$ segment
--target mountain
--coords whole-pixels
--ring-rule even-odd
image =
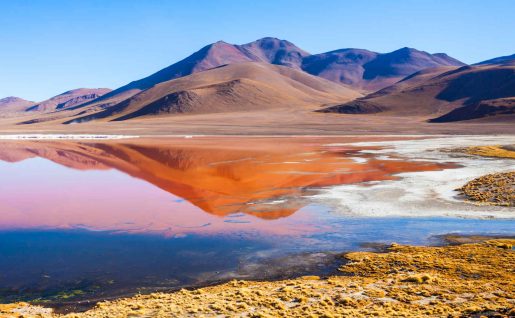
[[[480,62],[475,64],[476,65],[495,64],[499,64],[507,62],[511,62],[515,61],[515,54],[511,54],[513,55],[497,57],[495,58]]]
[[[382,54],[360,49],[344,49],[315,55],[311,55],[288,41],[270,37],[266,37],[240,46],[220,41],[208,45],[182,60],[144,78],[134,81],[115,90],[88,104],[103,108],[109,107],[157,84],[167,81],[228,64],[248,62],[261,62],[301,69],[311,74],[325,78],[334,82],[346,84],[358,89],[371,91],[379,89],[390,85],[412,73],[425,68],[447,65],[462,66],[461,62],[442,53],[431,54],[413,49],[405,48],[389,53]]]
[[[389,87],[356,100],[341,105],[333,106],[320,111],[325,112],[350,113],[374,113],[398,116],[420,116],[428,119],[432,122],[457,121],[471,119],[486,118],[500,120],[515,120],[514,100],[515,94],[515,65],[496,64],[486,65],[455,67],[444,67],[428,69],[416,73]]]
[[[363,65],[371,61],[377,57],[378,53],[373,52],[366,50],[349,48],[351,49],[345,49],[337,50],[325,53],[308,56],[303,60],[302,69],[311,74],[325,78],[334,82],[340,82],[359,88],[363,88],[363,76],[364,70]]]
[[[301,58],[309,54],[302,50],[291,43],[287,41],[275,38],[267,37],[256,41],[241,45],[230,44],[222,41],[207,45],[188,57],[142,79],[134,81],[117,89],[97,100],[95,103],[109,105],[119,102],[155,85],[167,81],[203,71],[228,64],[247,62],[262,62],[299,68]]]
[[[463,66],[465,64],[443,53],[432,54],[414,49],[406,47],[389,53],[382,54],[361,49],[343,49],[320,54],[312,55],[304,58],[302,65],[302,69],[311,74],[323,77],[332,81],[347,84],[355,88],[364,90],[373,91],[383,88],[392,84],[411,74],[423,69],[444,66]]]
[[[206,46],[182,60],[144,78],[132,82],[113,91],[105,89],[81,89],[70,91],[29,107],[26,119],[15,124],[64,123],[84,122],[95,119],[120,120],[143,118],[185,113],[195,114],[274,109],[303,109],[307,111],[315,110],[323,106],[340,105],[361,96],[361,92],[375,91],[390,85],[415,72],[437,67],[462,65],[464,64],[442,53],[433,54],[409,48],[404,48],[388,53],[378,53],[361,49],[343,49],[315,55],[311,55],[288,41],[267,37],[246,44],[236,45],[220,41]],[[368,111],[377,112],[377,108]]]
[[[142,117],[159,116],[184,113],[205,113],[226,112],[273,109],[297,109],[301,108],[316,109],[323,105],[339,103],[361,97],[359,93],[343,85],[337,84],[319,77],[313,76],[293,68],[265,63],[249,62],[227,65],[160,83],[102,111],[73,119],[67,123],[75,123],[104,118],[118,121]]]
[[[65,109],[82,104],[95,99],[102,96],[112,90],[105,88],[97,88],[93,89],[85,88],[80,88],[65,92],[42,102],[36,104],[26,109],[28,111],[53,111],[63,109]]]
[[[18,97],[10,96],[11,97],[7,97],[0,99],[0,111],[2,114],[9,113],[13,113],[22,111],[31,106],[34,105],[34,102],[23,99]]]
[[[240,46],[236,46],[239,50],[243,52],[254,61],[265,62],[272,64],[286,66],[298,69],[300,69],[304,58],[310,55],[310,54],[294,45],[294,44],[288,41],[270,37],[266,37]]]
[[[503,98],[481,101],[457,108],[444,115],[430,120],[430,122],[450,122],[475,119],[481,118],[485,120],[492,120],[498,122],[502,121],[515,122],[515,97],[510,98]]]
[[[432,54],[408,48],[404,48],[390,53],[382,54],[360,49],[344,49],[321,54],[311,55],[288,41],[270,37],[266,37],[249,43],[238,45],[220,41],[208,45],[182,60],[144,78],[134,81],[115,90],[88,104],[94,104],[103,108],[114,105],[140,92],[160,83],[228,64],[247,62],[261,62],[301,69],[313,75],[320,76],[334,82],[346,84],[358,89],[367,90],[376,90],[392,84],[406,76],[423,68],[447,65],[461,66],[465,64],[442,53]]]

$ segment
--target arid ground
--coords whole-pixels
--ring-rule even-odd
[[[113,122],[96,121],[85,123],[68,125],[48,123],[25,125],[16,125],[21,118],[0,118],[0,133],[4,134],[25,133],[92,133],[146,135],[282,135],[359,135],[392,134],[470,134],[476,135],[487,134],[515,134],[515,125],[509,121],[504,122],[500,121],[490,122],[483,120],[479,121],[473,120],[449,123],[427,123],[426,118],[412,117],[400,117],[370,114],[359,115],[353,114],[315,113],[304,110],[287,111],[281,110],[269,110],[260,112],[246,112],[178,115],[162,118]]]

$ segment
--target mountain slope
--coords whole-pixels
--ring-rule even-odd
[[[322,110],[324,112],[353,113],[376,113],[399,116],[420,116],[428,118],[439,118],[431,120],[435,122],[448,121],[455,121],[493,116],[498,116],[510,118],[514,111],[512,98],[515,97],[515,65],[484,65],[480,66],[466,66],[458,68],[449,68],[451,67],[429,69],[416,73],[389,87],[354,101]]]
[[[189,75],[196,72],[202,71],[225,64],[252,61],[252,59],[244,54],[233,45],[220,41],[206,46],[186,58],[147,77],[130,83],[115,90],[106,96],[107,98],[126,91],[133,91],[138,92],[149,88],[159,83],[173,79]]]
[[[415,72],[428,68],[444,66],[463,66],[465,64],[442,53],[432,54],[407,47],[388,53],[382,54],[361,49],[345,49],[314,55],[307,57],[303,60],[302,69],[311,74],[323,77],[330,80],[347,84],[355,88],[372,91],[383,88],[390,85]]]
[[[378,57],[378,53],[377,53],[361,49],[342,49],[338,50],[309,56],[303,59],[302,68],[305,71],[311,74],[323,77],[334,82],[339,82],[359,88],[363,89],[364,87],[363,79],[364,69],[363,65]]]
[[[431,119],[430,122],[440,123],[445,122],[450,122],[466,120],[479,119],[499,122],[503,121],[510,122],[515,122],[515,97],[511,98],[503,98],[481,101],[475,102],[462,107],[457,108],[439,117]]]
[[[357,98],[360,94],[349,88],[292,68],[262,63],[251,62],[227,65],[158,84],[98,113],[92,114],[74,119],[68,122],[80,122],[104,118],[111,120],[123,120],[146,116],[160,116],[181,113],[204,113],[260,110],[280,108],[291,108],[295,109],[300,107],[315,109],[325,104],[332,104]]]
[[[18,97],[11,96],[0,99],[0,113],[4,114],[11,113],[19,112],[24,110],[28,107],[34,105],[34,102],[25,100],[25,99],[20,98]]]
[[[237,46],[239,50],[246,53],[253,61],[266,62],[271,64],[287,66],[293,68],[300,69],[303,58],[309,56],[310,54],[294,45],[294,44],[288,41],[270,37],[266,37],[246,44]]]
[[[511,54],[513,55],[497,57],[495,58],[480,62],[475,64],[476,65],[495,64],[500,64],[508,62],[515,62],[515,54]]]
[[[292,105],[296,107],[316,107],[316,105],[341,103],[361,95],[355,92],[341,94],[349,86],[359,91],[371,92],[389,85],[418,70],[445,65],[462,65],[464,64],[444,54],[431,54],[413,49],[405,48],[389,53],[382,54],[360,49],[343,49],[315,55],[311,55],[288,41],[267,37],[242,45],[231,44],[221,41],[208,45],[184,59],[142,79],[134,81],[113,91],[93,92],[70,91],[30,107],[29,117],[18,124],[28,124],[48,122],[79,122],[92,119],[109,117],[114,114],[121,114],[117,120],[170,113],[199,113],[236,111],[288,107]],[[183,90],[167,86],[166,94],[157,94],[157,86],[170,81],[213,70],[217,68],[243,63],[253,63],[262,64],[260,73],[264,68],[263,64],[284,66],[302,73],[304,77],[309,73],[336,83],[329,95],[318,92],[311,87],[297,88],[298,84],[273,87],[278,81],[269,81],[270,74],[254,77],[254,75],[239,77],[223,76],[204,81],[193,78],[201,84],[185,85],[191,78],[182,83]],[[134,109],[134,113],[129,115],[127,109]],[[281,76],[289,76],[294,74],[285,75],[285,71],[281,71]],[[129,105],[146,106],[141,109]],[[329,87],[327,83],[321,84],[316,85]],[[328,96],[338,91],[335,96]],[[148,90],[152,91],[138,95]],[[379,109],[372,109],[373,113]],[[296,73],[296,77],[302,77]]]
[[[274,64],[291,66],[297,68],[300,63],[300,59],[308,54],[291,43],[287,41],[274,38],[265,38],[242,45],[235,45],[220,41],[206,46],[186,58],[167,67],[142,79],[134,81],[117,89],[97,100],[93,103],[101,105],[109,106],[119,102],[155,85],[163,82],[228,64],[254,61],[255,62],[266,62]]]
[[[93,89],[85,88],[79,88],[62,93],[42,102],[36,104],[26,109],[28,111],[42,111],[46,112],[69,108],[71,107],[80,105],[92,100],[102,96],[112,90],[105,88],[97,88]]]
[[[243,45],[235,45],[220,41],[206,46],[186,58],[144,78],[132,82],[117,89],[86,105],[95,105],[101,108],[109,107],[157,84],[167,81],[228,64],[247,62],[261,62],[301,69],[313,75],[319,76],[335,82],[350,85],[355,88],[370,91],[385,87],[416,71],[429,67],[448,65],[456,65],[460,66],[464,64],[444,54],[431,54],[413,49],[404,48],[390,53],[382,54],[360,49],[344,49],[315,55],[311,55],[288,41],[270,37],[266,37]]]

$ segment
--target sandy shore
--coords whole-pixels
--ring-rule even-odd
[[[421,247],[392,244],[385,253],[353,252],[342,256],[349,261],[339,269],[343,275],[324,278],[307,276],[295,279],[271,282],[232,281],[225,284],[193,290],[183,290],[173,293],[157,293],[98,303],[96,307],[85,312],[68,314],[63,317],[263,317],[372,317],[512,317],[515,313],[515,252],[512,247],[515,239],[493,239],[482,242],[441,247]],[[49,309],[23,303],[0,305],[1,317],[62,317]],[[477,241],[476,237],[468,241]]]

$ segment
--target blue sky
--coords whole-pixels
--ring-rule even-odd
[[[153,0],[78,0],[74,1],[40,0],[0,1],[0,97],[13,95],[32,100],[39,101],[70,89],[81,87],[117,87],[150,74],[183,58],[205,45],[220,40],[240,45],[268,35],[288,40],[313,54],[346,47],[364,48],[380,52],[388,52],[404,46],[412,47],[433,53],[444,52],[467,63],[472,63],[498,56],[515,53],[515,0],[432,0],[349,1],[343,0],[268,0],[252,1],[230,0],[163,1]]]

